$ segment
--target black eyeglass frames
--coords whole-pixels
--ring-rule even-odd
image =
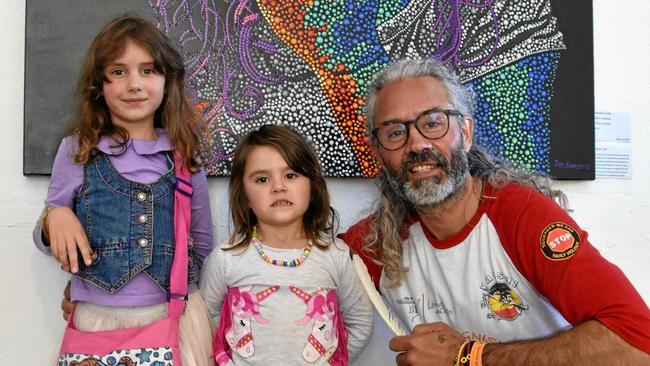
[[[409,125],[414,124],[419,133],[426,138],[432,140],[440,139],[446,135],[449,129],[450,115],[459,116],[463,116],[459,111],[451,109],[446,109],[434,108],[420,113],[415,120],[405,121],[390,121],[384,122],[381,126],[374,128],[371,132],[373,136],[379,143],[384,148],[391,151],[396,150],[404,146],[409,136]]]

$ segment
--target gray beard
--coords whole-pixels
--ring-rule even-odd
[[[386,169],[380,177],[389,183],[390,187],[404,200],[417,209],[433,209],[441,206],[452,200],[464,191],[466,179],[469,175],[469,169],[467,153],[462,147],[460,138],[451,151],[451,157],[450,161],[440,154],[432,150],[426,151],[420,154],[409,154],[402,164],[400,171]],[[444,175],[425,178],[412,182],[408,180],[408,164],[420,162],[428,160],[436,161],[443,170]]]

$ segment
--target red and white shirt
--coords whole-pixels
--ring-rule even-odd
[[[436,240],[416,216],[407,222],[408,236],[404,241],[402,263],[408,271],[399,288],[389,288],[387,278],[361,249],[370,224],[369,217],[339,236],[363,258],[376,285],[403,327],[412,330],[416,324],[443,321],[459,331],[467,338],[488,342],[502,342],[540,338],[551,335],[591,319],[599,321],[634,346],[650,353],[650,310],[619,268],[604,259],[588,241],[586,232],[580,229],[568,214],[552,200],[529,188],[514,184],[510,184],[500,190],[486,185],[478,211],[464,229],[452,237],[444,240]]]

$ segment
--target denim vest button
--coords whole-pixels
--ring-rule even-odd
[[[148,240],[146,238],[143,238],[139,239],[138,243],[140,247],[146,247],[148,244]]]
[[[147,215],[142,214],[142,215],[138,216],[140,217],[138,218],[140,223],[146,223],[148,219]]]
[[[140,201],[144,201],[146,198],[146,194],[142,192],[141,192],[137,194],[137,199]]]

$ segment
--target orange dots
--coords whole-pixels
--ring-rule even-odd
[[[203,113],[203,112],[209,105],[209,103],[207,102],[197,102],[195,105],[195,110],[199,113]]]

